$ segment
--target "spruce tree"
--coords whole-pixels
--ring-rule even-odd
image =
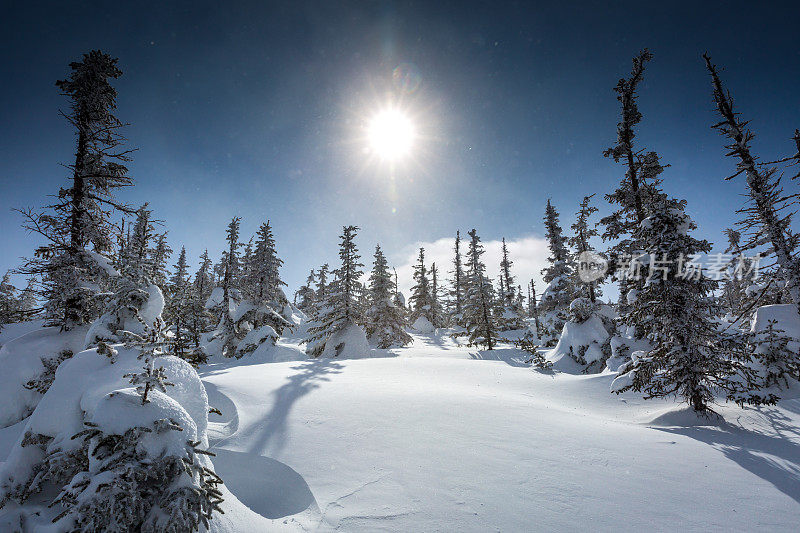
[[[466,294],[464,305],[464,319],[470,345],[476,345],[483,344],[487,350],[492,350],[496,343],[497,329],[491,308],[494,292],[490,281],[485,274],[485,266],[480,257],[485,252],[475,229],[469,231],[470,240],[467,253]]]
[[[251,271],[250,275],[253,281],[252,296],[256,301],[270,306],[277,312],[281,312],[288,301],[282,288],[287,285],[281,279],[279,269],[284,263],[277,255],[273,233],[269,221],[261,225],[256,236],[255,248],[253,254]]]
[[[299,301],[297,305],[304,313],[309,314],[313,308],[315,300],[315,292],[313,288],[316,280],[315,272],[312,268],[306,281],[305,285],[301,286],[296,293],[296,298],[299,297]]]
[[[444,316],[440,299],[439,294],[440,289],[438,281],[438,270],[435,263],[432,263],[430,271],[431,273],[431,310],[430,314],[431,318],[431,323],[438,328],[444,326]]]
[[[167,235],[165,232],[156,236],[156,243],[153,255],[153,261],[152,282],[159,286],[162,290],[166,288],[167,282],[167,265],[173,251],[169,246],[166,239]]]
[[[316,291],[315,296],[316,300],[320,302],[324,302],[327,297],[328,283],[328,279],[330,271],[330,266],[326,263],[321,266],[318,270],[317,275]]]
[[[167,302],[164,310],[165,320],[173,326],[174,334],[171,340],[172,348],[172,353],[179,357],[184,357],[190,346],[192,340],[190,324],[192,320],[192,287],[189,282],[188,268],[185,247],[182,247],[173,273],[168,282],[166,298]]]
[[[715,67],[708,56],[704,54],[705,63],[712,79],[714,101],[722,120],[713,127],[730,140],[728,155],[737,158],[737,171],[728,180],[744,173],[749,201],[748,206],[740,210],[744,217],[740,224],[747,238],[741,249],[746,250],[753,249],[766,241],[769,245],[768,253],[774,254],[779,269],[773,276],[781,277],[794,304],[800,312],[800,263],[797,256],[798,238],[791,230],[792,212],[784,213],[785,209],[795,202],[798,195],[794,194],[786,195],[782,188],[780,176],[775,167],[761,168],[750,147],[754,134],[747,128],[748,122],[739,119],[734,109],[732,97],[725,89]]]
[[[539,312],[536,293],[535,283],[533,279],[531,279],[529,287],[530,287],[529,306],[529,312],[530,316],[534,318],[534,322],[537,336],[541,335],[541,328],[539,320]]]
[[[369,296],[370,306],[366,315],[366,332],[369,339],[377,343],[378,348],[389,348],[393,346],[404,346],[412,342],[412,338],[405,330],[407,325],[404,310],[395,305],[395,298],[396,288],[388,269],[388,263],[380,246],[376,245],[374,256],[373,268],[369,280]]]
[[[457,231],[454,247],[454,254],[452,276],[452,289],[450,293],[450,297],[452,305],[452,321],[454,325],[462,325],[465,276],[464,274],[462,258],[460,248],[460,231]]]
[[[157,318],[143,313],[151,297],[161,299],[163,295],[159,287],[153,283],[156,272],[156,259],[157,247],[151,213],[146,204],[138,209],[132,233],[123,251],[120,263],[121,270],[118,276],[114,276],[111,283],[111,297],[106,300],[104,312],[92,325],[86,337],[86,347],[92,347],[101,342],[110,343],[119,343],[129,334],[141,334],[153,325],[151,321]]]
[[[572,274],[571,257],[566,246],[567,239],[563,234],[559,221],[559,214],[548,198],[544,220],[548,245],[550,252],[548,259],[549,266],[542,270],[543,280],[548,284],[540,298],[539,309],[546,329],[546,333],[552,337],[559,335],[564,324],[567,310],[572,300],[572,295],[569,281]]]
[[[4,324],[8,324],[16,321],[19,314],[19,307],[20,303],[17,294],[17,290],[11,282],[9,273],[5,273],[0,284],[0,332]]]
[[[685,259],[695,254],[708,252],[712,247],[707,241],[695,239],[689,232],[696,227],[684,210],[685,202],[663,197],[655,203],[645,207],[650,214],[633,234],[645,247],[651,259],[649,275],[635,295],[622,318],[625,323],[633,323],[652,348],[635,353],[632,360],[620,367],[618,377],[612,385],[612,391],[619,393],[631,389],[644,393],[646,398],[676,395],[688,403],[698,414],[709,411],[716,390],[731,396],[739,391],[738,376],[746,370],[737,359],[727,355],[726,339],[718,332],[716,317],[719,313],[713,293],[718,283],[701,273],[685,270]]]
[[[610,249],[610,269],[611,273],[626,272],[624,266],[637,256],[645,248],[644,244],[636,241],[635,232],[641,222],[648,216],[647,206],[657,204],[663,195],[659,188],[661,181],[660,175],[664,169],[657,153],[636,148],[634,144],[635,128],[643,119],[637,105],[637,89],[643,78],[645,64],[652,59],[652,55],[646,48],[634,58],[630,77],[619,81],[614,90],[621,105],[621,119],[617,127],[617,144],[605,151],[604,155],[624,164],[626,172],[617,189],[604,197],[608,202],[617,206],[616,210],[599,221],[605,228],[602,239],[616,243]],[[619,308],[624,315],[628,294],[641,288],[641,279],[647,276],[646,270],[642,276],[623,276],[619,278],[620,295]],[[624,324],[634,330],[635,324]]]
[[[515,278],[511,272],[511,268],[514,262],[510,259],[507,245],[503,237],[501,250],[502,254],[502,259],[500,265],[500,279],[501,289],[498,295],[498,320],[500,329],[505,331],[522,329],[526,327],[524,320],[524,309],[520,300],[521,296],[518,292],[515,286]]]
[[[339,257],[341,261],[341,267],[334,272],[334,281],[328,285],[320,285],[324,289],[324,299],[320,300],[314,318],[314,322],[308,331],[308,338],[304,341],[307,345],[307,353],[313,357],[318,357],[324,352],[327,344],[331,337],[351,326],[359,326],[363,321],[363,310],[359,304],[363,288],[360,279],[363,274],[360,258],[354,240],[359,227],[350,225],[343,227],[343,233],[340,238]],[[321,283],[322,273],[328,268],[321,268],[317,283]]]
[[[589,196],[585,196],[580,205],[576,221],[571,227],[574,233],[568,242],[576,254],[576,262],[581,260],[582,254],[593,251],[590,244],[590,239],[597,236],[598,233],[594,226],[590,226],[588,222],[590,216],[599,210],[595,207],[589,204],[594,194]],[[578,278],[577,268],[573,276],[573,282],[575,297],[584,297],[589,299],[594,304],[599,294],[599,289],[597,286],[597,281],[586,281]]]
[[[111,217],[115,212],[133,213],[131,209],[115,200],[114,192],[133,183],[125,167],[130,151],[122,148],[123,138],[119,130],[123,125],[114,114],[117,94],[110,81],[122,76],[116,59],[98,50],[94,50],[83,56],[82,61],[70,63],[71,74],[55,84],[70,101],[70,110],[63,114],[76,133],[75,161],[69,167],[71,174],[71,186],[61,189],[55,202],[41,212],[30,210],[20,211],[25,218],[24,227],[43,236],[47,242],[35,250],[34,258],[26,261],[20,272],[40,277],[42,284],[41,296],[45,301],[45,315],[49,324],[66,329],[89,323],[100,314],[99,294],[105,291],[108,272],[106,261],[97,254],[111,254],[113,246]]]
[[[409,299],[409,303],[412,309],[411,320],[412,324],[416,322],[420,317],[424,317],[432,324],[434,323],[432,319],[432,300],[430,282],[425,264],[424,248],[420,248],[417,262],[414,266],[413,278],[415,283],[411,290],[412,293]]]

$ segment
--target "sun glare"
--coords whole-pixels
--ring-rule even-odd
[[[407,116],[395,109],[389,109],[381,112],[374,117],[369,124],[368,137],[370,145],[376,154],[384,159],[394,160],[408,153],[413,143],[415,135],[413,125]]]

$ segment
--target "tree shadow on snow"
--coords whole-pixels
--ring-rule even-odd
[[[777,408],[761,408],[757,410],[774,431],[774,436],[756,432],[726,421],[721,421],[718,426],[666,427],[651,427],[657,430],[669,433],[684,435],[709,445],[720,451],[727,457],[752,473],[767,481],[800,504],[800,428],[793,425],[793,421]]]
[[[492,350],[480,350],[469,354],[471,359],[476,360],[491,360],[502,361],[513,367],[530,367],[531,364],[524,362],[530,358],[530,354],[516,348],[497,347]]]
[[[438,329],[431,333],[421,333],[411,330],[411,332],[415,334],[417,339],[427,346],[434,346],[441,350],[450,350],[460,347],[458,340],[452,337],[452,330],[446,329]]]
[[[253,444],[249,451],[253,453],[264,453],[269,449],[272,455],[285,446],[287,418],[294,404],[302,397],[320,386],[321,382],[330,380],[329,375],[341,372],[342,365],[331,359],[316,359],[290,367],[297,372],[287,378],[286,383],[272,392],[273,404],[270,412],[265,415],[263,425],[254,424],[248,433],[258,433],[252,440]],[[241,435],[250,441],[250,436],[245,433]]]
[[[238,499],[253,511],[269,519],[275,519],[300,513],[310,508],[317,510],[317,503],[307,483],[301,475],[287,465],[276,460],[258,455],[215,448],[211,450],[217,455],[213,459],[215,470],[225,482],[225,484]]]

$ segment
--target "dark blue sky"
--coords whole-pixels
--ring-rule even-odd
[[[744,190],[742,181],[724,182],[734,163],[723,157],[722,140],[709,127],[715,119],[711,109],[710,84],[699,54],[709,51],[757,135],[755,146],[764,159],[790,155],[793,128],[800,127],[800,2],[663,2],[652,8],[649,2],[484,2],[192,2],[188,3],[17,3],[6,7],[0,26],[4,78],[0,96],[0,273],[34,248],[11,207],[39,206],[64,183],[75,139],[57,110],[67,105],[53,85],[84,52],[97,47],[119,57],[124,76],[117,82],[119,118],[131,123],[126,134],[137,151],[130,171],[137,185],[120,196],[133,205],[149,201],[158,218],[165,220],[173,249],[185,244],[193,261],[206,246],[216,256],[223,245],[224,225],[234,215],[242,216],[243,235],[249,235],[268,217],[273,223],[287,281],[295,287],[313,266],[334,260],[338,234],[343,223],[363,226],[358,242],[366,256],[379,241],[397,263],[416,241],[432,241],[475,226],[485,240],[541,235],[544,202],[551,196],[568,228],[581,196],[597,192],[602,215],[609,210],[601,196],[614,188],[624,170],[601,155],[614,142],[619,110],[611,87],[629,72],[631,56],[645,46],[655,54],[641,87],[640,108],[644,115],[637,145],[658,151],[672,167],[664,174],[667,191],[686,200],[702,236],[721,243],[721,229],[732,224]],[[419,89],[401,99],[423,136],[391,179],[387,166],[368,162],[361,137],[362,123],[389,99],[401,98],[390,77],[400,63],[413,64],[423,80]]]

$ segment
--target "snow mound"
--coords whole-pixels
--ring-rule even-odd
[[[411,327],[417,332],[422,333],[433,333],[435,329],[432,323],[424,315],[420,315]]]
[[[655,416],[649,418],[643,422],[645,425],[655,427],[686,427],[709,426],[717,426],[725,420],[718,414],[711,412],[707,414],[699,414],[688,405],[683,405],[679,407],[672,407],[660,412]]]
[[[330,358],[334,357],[338,358],[355,359],[369,357],[371,350],[364,330],[360,326],[351,323],[339,331],[333,334],[326,342],[325,348],[320,357],[326,358]]]
[[[794,350],[800,349],[800,316],[794,304],[775,304],[758,307],[754,314],[751,327],[752,333],[762,332],[766,330],[769,323],[773,321],[777,322],[776,328],[782,330],[786,336],[797,339],[797,342],[790,342],[789,347]]]
[[[564,372],[573,373],[584,370],[585,366],[603,360],[604,356],[601,348],[610,335],[605,328],[602,321],[596,314],[583,322],[566,322],[563,327],[561,335],[556,346],[546,354],[546,358],[553,363],[553,368]]]
[[[0,347],[5,344],[21,336],[34,331],[43,329],[45,320],[37,320],[14,323],[9,323],[0,325]]]
[[[67,332],[62,332],[56,327],[48,327],[29,332],[6,343],[0,349],[0,366],[3,370],[0,374],[0,408],[0,427],[5,427],[16,423],[31,414],[43,396],[38,391],[25,388],[25,384],[39,376],[45,370],[41,359],[55,359],[64,349],[76,353],[82,351],[86,328],[75,328]]]

